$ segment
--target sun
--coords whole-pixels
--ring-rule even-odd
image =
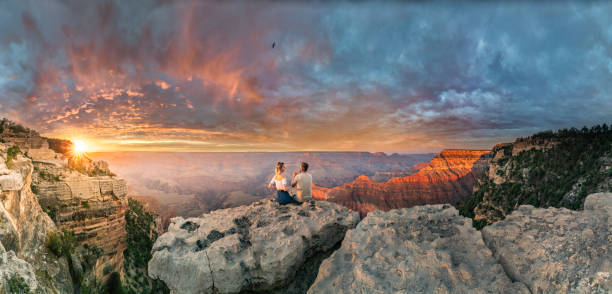
[[[72,155],[75,159],[79,159],[84,156],[88,149],[87,145],[84,141],[80,140],[72,140],[73,145],[72,146]]]
[[[87,147],[86,143],[80,140],[73,140],[73,147],[75,152],[79,153],[83,153],[87,152]]]

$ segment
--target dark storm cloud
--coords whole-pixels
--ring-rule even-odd
[[[612,110],[612,19],[612,5],[602,2],[586,4],[571,2],[537,4],[523,3],[450,3],[354,2],[320,3],[248,1],[141,1],[130,3],[117,1],[8,1],[0,4],[0,113],[54,135],[72,135],[79,131],[111,148],[171,149],[175,150],[356,149],[395,151],[426,151],[449,147],[484,147],[540,130],[606,122]]]

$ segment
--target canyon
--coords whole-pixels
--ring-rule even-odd
[[[420,168],[416,173],[406,176],[393,178],[385,182],[375,182],[365,175],[361,175],[353,181],[333,188],[315,187],[313,193],[314,198],[338,203],[359,212],[363,216],[369,212],[377,209],[385,211],[393,209],[425,204],[454,203],[463,200],[472,193],[472,188],[477,179],[483,174],[490,160],[490,150],[470,150],[448,149],[438,153],[428,164],[420,164]]]
[[[351,181],[363,174],[385,180],[397,174],[411,174],[417,171],[416,166],[430,161],[435,154],[391,154],[363,152],[221,152],[199,153],[149,152],[107,152],[89,154],[93,159],[107,161],[116,173],[129,182],[129,194],[151,206],[163,219],[166,226],[172,216],[197,216],[213,210],[249,204],[267,197],[273,197],[274,192],[266,187],[273,174],[274,164],[279,161],[285,162],[287,167],[286,175],[290,177],[292,171],[297,170],[300,162],[304,161],[310,164],[309,172],[313,175],[313,180],[317,185],[325,187],[334,187]]]

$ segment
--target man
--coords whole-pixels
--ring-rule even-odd
[[[309,165],[305,162],[301,162],[300,172],[294,171],[293,176],[291,183],[291,186],[296,188],[297,192],[294,198],[299,202],[303,202],[312,199],[312,175],[307,172]]]

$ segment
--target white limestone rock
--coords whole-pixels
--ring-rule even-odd
[[[297,271],[307,260],[320,252],[328,251],[342,239],[346,230],[355,227],[359,220],[359,215],[341,206],[324,201],[316,202],[307,202],[300,205],[281,205],[269,200],[263,200],[250,205],[214,211],[199,218],[173,218],[167,233],[158,238],[153,248],[153,257],[149,263],[149,276],[163,280],[174,293],[238,293],[242,291],[265,292],[283,288],[292,282]]]
[[[586,198],[583,211],[574,211],[563,208],[535,208],[529,205],[523,205],[503,220],[486,227],[482,231],[485,242],[492,250],[511,278],[526,284],[532,293],[612,293],[612,193],[599,193],[590,195]]]
[[[17,257],[14,251],[6,251],[1,242],[0,244],[0,293],[8,293],[8,284],[10,279],[14,277],[21,277],[28,286],[30,291],[40,291],[34,268],[26,261]]]
[[[528,293],[527,288],[520,283],[513,283],[505,274],[502,267],[493,257],[491,252],[485,245],[479,232],[472,227],[470,219],[459,216],[455,208],[447,204],[419,206],[386,212],[376,211],[372,212],[353,230],[348,231],[341,247],[322,263],[316,280],[308,292],[313,294],[326,293],[478,293]]]

